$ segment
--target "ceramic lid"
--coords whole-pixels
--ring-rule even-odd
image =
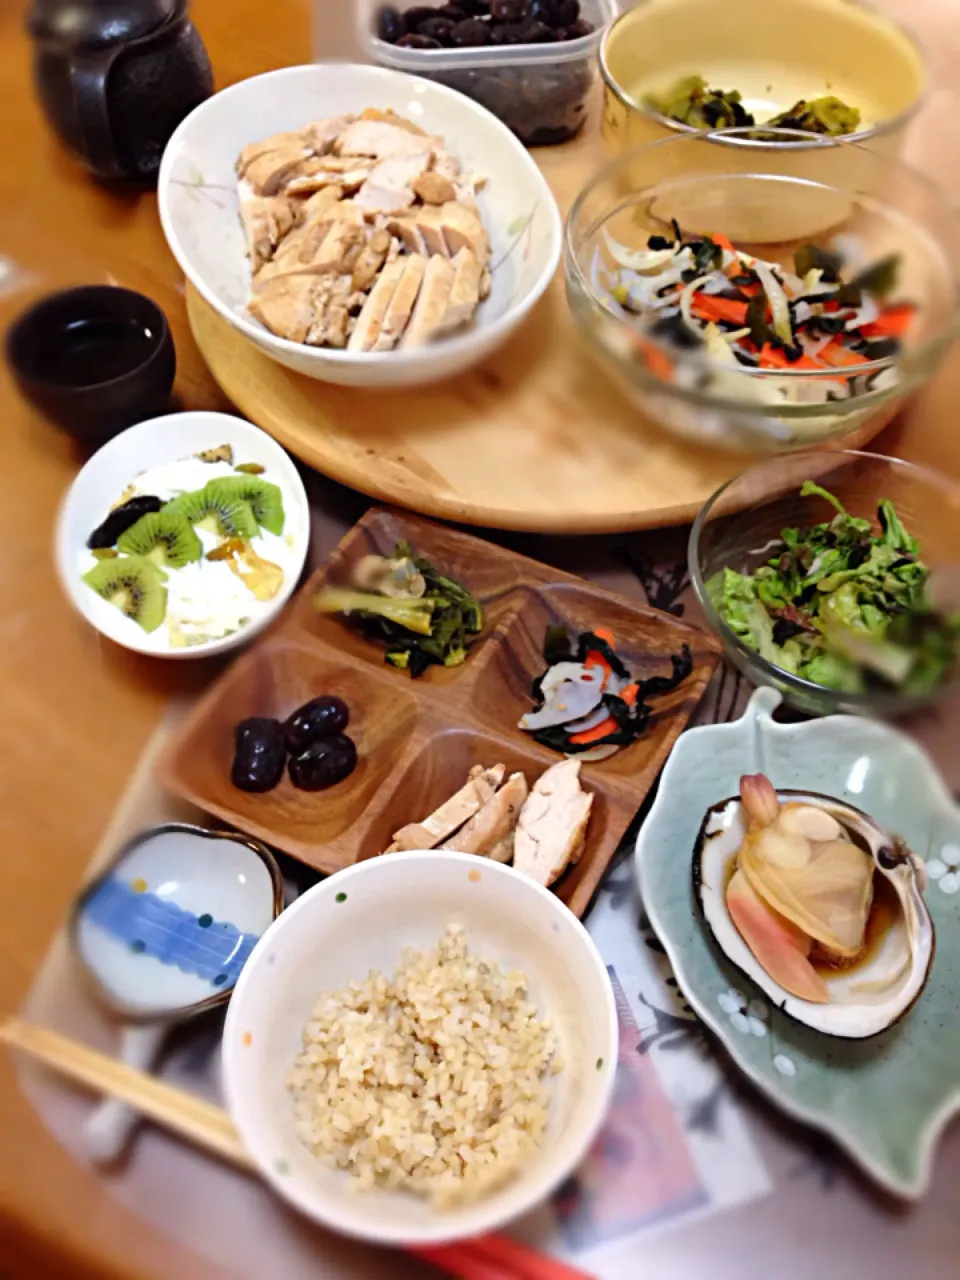
[[[34,0],[28,19],[28,29],[34,38],[52,41],[70,48],[96,49],[129,42],[144,37],[169,21],[183,8],[183,0],[53,0]]]

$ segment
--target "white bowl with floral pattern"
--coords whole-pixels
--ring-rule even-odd
[[[340,384],[384,388],[420,385],[449,378],[484,360],[514,332],[544,293],[556,273],[562,249],[562,221],[554,197],[538,166],[512,132],[485,108],[445,86],[387,69],[341,61],[286,68],[248,79],[223,90],[194,110],[175,131],[164,153],[158,184],[159,213],[168,244],[189,282],[220,316],[272,359],[308,377]],[[299,129],[311,121],[368,108],[392,109],[440,137],[465,170],[487,178],[477,202],[492,243],[492,288],[469,328],[421,348],[380,353],[361,353],[308,346],[276,337],[246,312],[251,277],[241,228],[235,162],[245,145],[279,132]]]

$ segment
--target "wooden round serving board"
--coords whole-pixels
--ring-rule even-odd
[[[486,527],[559,534],[615,532],[690,522],[710,495],[751,459],[702,449],[676,441],[643,419],[583,348],[566,305],[562,281],[558,280],[519,335],[489,362],[454,381],[431,387],[401,391],[366,391],[318,382],[290,371],[259,352],[188,286],[187,309],[193,336],[216,381],[241,412],[305,462],[338,481],[377,499],[440,518]],[[844,439],[844,447],[862,446],[883,424]]]

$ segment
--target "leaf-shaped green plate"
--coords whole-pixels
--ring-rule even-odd
[[[644,905],[690,1004],[756,1086],[788,1113],[829,1133],[874,1179],[893,1193],[911,1200],[922,1195],[929,1181],[934,1143],[950,1116],[960,1108],[960,812],[930,759],[910,739],[882,724],[848,716],[835,716],[798,725],[777,724],[770,716],[781,696],[772,689],[761,689],[738,722],[692,729],[681,737],[665,769],[655,803],[641,831],[637,846],[637,865]],[[691,855],[702,819],[711,804],[736,793],[742,773],[765,772],[778,788],[798,788],[846,799],[905,840],[927,863],[930,880],[925,896],[936,926],[936,951],[929,980],[915,1007],[893,1029],[864,1042],[825,1037],[785,1017],[720,953],[693,900]]]

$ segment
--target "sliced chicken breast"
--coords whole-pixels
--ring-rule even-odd
[[[404,272],[405,263],[403,258],[398,258],[384,266],[358,317],[357,323],[349,339],[348,350],[355,351],[370,351],[379,337],[382,325],[390,303]]]
[[[411,215],[426,248],[426,252],[431,256],[437,255],[449,258],[451,255],[443,224],[443,212],[446,207],[424,206],[413,210]]]
[[[246,252],[251,264],[251,269],[254,275],[270,260],[281,241],[294,226],[298,213],[295,203],[281,196],[275,197],[252,197],[240,201],[240,214],[245,236]]]
[[[328,155],[336,140],[345,129],[354,122],[356,116],[352,114],[346,114],[342,116],[317,121],[306,126],[301,132],[301,137],[314,155]]]
[[[507,843],[515,831],[521,810],[528,796],[528,788],[525,776],[519,772],[511,775],[507,781],[463,828],[441,847],[445,849],[488,856],[499,846]]]
[[[399,344],[400,349],[412,349],[427,344],[441,333],[441,326],[449,301],[456,272],[450,261],[443,257],[437,256],[429,259],[413,314]]]
[[[313,158],[302,161],[286,175],[283,185],[284,192],[290,195],[307,196],[331,186],[339,186],[348,193],[357,191],[368,179],[374,166],[355,162],[345,165],[335,157],[326,157],[321,159]]]
[[[414,194],[427,205],[440,205],[457,200],[457,190],[453,182],[448,178],[435,172],[425,172],[415,178],[412,185]]]
[[[394,236],[399,239],[409,253],[429,256],[429,251],[423,236],[413,216],[388,217],[385,228]]]
[[[252,164],[270,153],[281,151],[298,150],[301,156],[311,155],[311,148],[302,135],[296,132],[283,132],[250,144],[242,150],[236,163],[236,170],[238,177],[243,178]]]
[[[386,230],[375,230],[363,248],[353,268],[351,287],[356,292],[365,292],[370,289],[384,265],[393,241]]]
[[[394,123],[368,119],[356,121],[345,130],[334,145],[335,153],[342,155],[372,156],[377,159],[421,153],[426,149],[434,151],[442,147],[442,139],[412,132],[408,129]]]
[[[581,764],[578,759],[566,759],[548,769],[537,782],[521,811],[515,836],[514,867],[547,887],[551,885],[571,863],[577,861],[582,851],[594,797],[582,789],[579,778]]]
[[[327,288],[318,311],[317,317],[306,338],[308,344],[343,349],[347,344],[350,315],[350,303],[352,295],[350,276],[324,276]]]
[[[440,226],[450,254],[455,255],[462,247],[470,248],[483,267],[487,266],[490,256],[490,240],[476,209],[457,202],[444,205],[440,213]]]
[[[422,286],[429,260],[421,255],[410,255],[402,259],[405,263],[404,271],[398,287],[392,298],[379,336],[373,348],[377,352],[392,350],[397,344],[406,329]]]
[[[433,848],[449,837],[478,812],[494,794],[503,780],[506,770],[501,763],[478,773],[473,770],[465,785],[420,823],[412,824],[403,828],[394,834],[393,843],[386,852]]]
[[[440,325],[440,331],[444,333],[453,331],[460,328],[472,318],[480,301],[480,284],[482,273],[480,263],[470,249],[462,248],[452,261],[455,273],[449,300]]]
[[[249,300],[248,309],[265,327],[278,336],[297,342],[304,343],[326,301],[326,286],[322,277],[303,274],[283,276],[270,281]]]
[[[428,136],[425,131],[413,122],[389,108],[385,111],[376,108],[367,108],[360,113],[359,119],[365,121],[378,121],[395,125],[421,137]]]
[[[255,194],[263,196],[272,196],[278,193],[288,177],[308,157],[308,153],[302,143],[298,141],[266,152],[252,160],[243,173],[243,178],[249,185]]]
[[[432,161],[432,153],[428,150],[410,155],[389,157],[377,163],[357,195],[357,203],[368,213],[395,214],[409,208],[414,202],[413,184],[427,173]]]

